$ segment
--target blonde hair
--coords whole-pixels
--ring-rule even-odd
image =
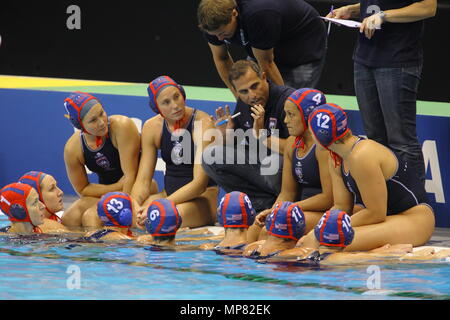
[[[202,0],[199,5],[197,10],[198,26],[202,31],[214,31],[221,27],[230,23],[231,22],[232,12],[237,6],[235,0]]]

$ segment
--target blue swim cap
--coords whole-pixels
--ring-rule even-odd
[[[97,212],[100,219],[101,219],[105,226],[122,227],[131,227],[133,218],[132,199],[128,194],[121,192],[109,192],[104,195],[100,200],[97,205]]]
[[[84,117],[95,104],[100,103],[97,98],[87,93],[77,91],[73,93],[68,97],[64,101],[64,105],[69,116],[69,119],[73,126],[77,129],[87,132],[84,128],[82,121]]]
[[[184,88],[180,85],[176,83],[173,79],[167,76],[160,76],[149,83],[149,85],[147,89],[149,97],[149,105],[152,110],[157,114],[162,114],[159,109],[156,98],[157,100],[158,95],[163,88],[167,86],[173,86],[179,89],[185,101],[186,97]]]
[[[315,89],[309,88],[303,88],[295,91],[290,95],[287,99],[296,105],[300,111],[304,128],[305,130],[308,126],[308,119],[309,115],[313,110],[316,106],[322,105],[326,103],[326,99],[324,94],[320,91]]]
[[[317,240],[319,241],[320,245],[326,246],[345,247],[351,244],[353,240],[354,236],[354,231],[351,225],[350,218],[346,212],[340,210],[336,210],[327,211],[322,217],[314,229],[314,233]]]
[[[221,200],[217,211],[217,215],[218,221],[220,225],[226,228],[247,228],[252,225],[255,219],[256,213],[247,194],[238,191],[234,191],[226,194]]]
[[[267,217],[266,222],[266,226],[267,232],[271,235],[278,237],[291,239],[296,241],[302,237],[304,233],[306,224],[303,211],[297,204],[287,201],[283,201],[285,202],[278,203],[272,211],[272,213]]]
[[[168,236],[175,235],[177,231],[180,227],[182,223],[182,219],[180,214],[173,201],[167,199],[161,198],[163,199],[158,199],[151,202],[147,210],[147,218],[145,221],[145,226],[149,234],[153,236]]]
[[[40,187],[42,181],[46,175],[45,173],[37,171],[30,171],[22,175],[17,182],[27,184],[34,188],[38,193],[40,201],[45,204],[42,197],[42,193]]]
[[[344,110],[336,104],[328,103],[315,108],[309,117],[309,126],[315,137],[322,146],[326,148],[336,141],[343,137],[349,130],[347,122],[347,116]]]

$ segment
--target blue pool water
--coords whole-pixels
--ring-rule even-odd
[[[379,264],[374,268],[379,268],[379,290],[369,290],[367,281],[374,274],[368,269],[369,265],[332,267],[313,269],[291,266],[258,263],[250,259],[222,256],[210,251],[193,250],[189,251],[150,251],[147,247],[129,243],[109,245],[103,244],[79,243],[59,237],[46,237],[42,239],[31,239],[0,237],[0,299],[157,299],[220,300],[240,299],[251,300],[346,299],[450,299],[450,265],[446,263],[398,264]],[[9,225],[4,216],[0,220],[0,226]],[[206,242],[200,241],[178,242],[184,244],[195,244]]]

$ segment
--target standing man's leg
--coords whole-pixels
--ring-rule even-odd
[[[388,144],[387,132],[383,114],[381,107],[376,81],[373,73],[373,69],[355,62],[354,65],[354,83],[356,96],[365,132],[368,138],[376,141],[384,145]]]
[[[418,175],[422,182],[425,183],[425,171],[423,154],[418,139],[416,129],[416,110],[417,94],[420,81],[422,66],[418,66],[399,68],[381,68],[376,70],[376,79],[387,132],[388,145],[406,159],[411,166],[415,168]]]

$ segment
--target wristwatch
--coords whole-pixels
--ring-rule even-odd
[[[381,19],[381,20],[383,24],[386,20],[386,13],[383,11],[381,11],[378,13]]]

